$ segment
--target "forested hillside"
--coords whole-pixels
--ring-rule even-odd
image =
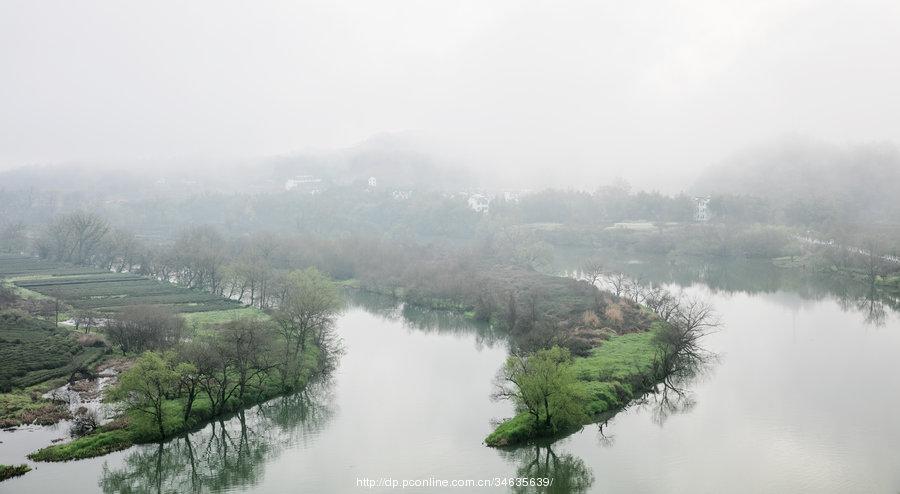
[[[699,194],[718,196],[729,195],[752,196],[765,200],[786,221],[793,223],[892,223],[900,211],[900,197],[895,189],[900,182],[900,151],[896,146],[887,144],[868,144],[843,147],[802,140],[784,140],[777,143],[740,154],[706,171],[695,184],[694,191]]]

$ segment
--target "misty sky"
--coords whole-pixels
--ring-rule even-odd
[[[381,132],[401,132],[415,137],[452,161],[493,170],[515,171],[532,184],[587,187],[619,177],[644,186],[673,190],[688,184],[698,170],[738,150],[789,133],[835,142],[900,140],[900,3],[887,1],[629,1],[625,2],[435,1],[282,2],[164,1],[1,1],[0,10],[0,169],[32,163],[153,160],[174,158],[243,159],[307,150],[350,146]]]

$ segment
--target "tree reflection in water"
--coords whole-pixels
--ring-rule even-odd
[[[859,313],[867,325],[884,325],[886,314],[900,312],[900,292],[867,279],[838,272],[793,268],[781,268],[767,260],[741,259],[706,259],[687,257],[672,257],[645,255],[638,258],[623,257],[617,252],[605,252],[604,257],[610,270],[623,272],[635,279],[642,279],[656,284],[686,287],[699,283],[706,285],[712,292],[753,294],[786,292],[798,294],[804,300],[837,299],[843,311]],[[580,266],[587,254],[582,252],[557,253],[558,270],[572,276],[579,274],[570,266]],[[590,255],[598,255],[594,250]]]
[[[508,459],[517,463],[516,478],[524,478],[539,479],[548,478],[552,479],[552,486],[517,486],[512,488],[513,492],[520,493],[582,493],[587,491],[595,480],[592,470],[585,464],[583,460],[570,454],[557,454],[550,444],[534,445],[511,450],[507,450],[502,453]]]
[[[875,285],[875,283],[871,283],[865,294],[846,301],[841,301],[842,308],[845,304],[855,306],[856,310],[863,314],[866,324],[879,327],[885,325],[886,315],[885,305],[889,305],[892,309],[897,310],[897,301],[889,294]]]
[[[99,484],[103,492],[113,493],[128,492],[136,493],[165,492],[217,492],[236,487],[254,486],[262,477],[266,460],[276,456],[287,446],[308,440],[324,427],[333,415],[328,398],[330,382],[324,380],[310,385],[303,391],[273,400],[241,412],[226,420],[215,421],[198,431],[158,445],[140,447],[127,457],[119,469],[104,467]]]
[[[661,426],[673,415],[690,412],[696,404],[691,387],[695,383],[707,375],[714,363],[718,361],[718,355],[705,349],[698,352],[692,352],[683,356],[677,371],[669,375],[661,382],[654,386],[652,390],[634,401],[630,406],[649,411],[653,422]]]
[[[488,323],[475,321],[461,312],[452,310],[438,310],[400,302],[398,299],[386,295],[352,289],[346,291],[347,298],[353,306],[357,306],[386,320],[393,321],[402,321],[407,328],[425,333],[453,334],[458,335],[473,335],[475,339],[476,348],[491,348],[496,344],[505,342],[507,335]]]

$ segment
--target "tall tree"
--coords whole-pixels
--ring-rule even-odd
[[[495,382],[496,389],[492,396],[496,399],[507,399],[512,401],[519,410],[526,412],[532,417],[536,426],[547,431],[559,430],[566,427],[579,425],[587,419],[586,413],[583,408],[583,392],[579,385],[571,365],[571,355],[567,349],[556,346],[549,349],[540,350],[529,356],[517,355],[510,356],[498,375]]]
[[[91,264],[99,254],[101,245],[110,228],[106,220],[94,213],[84,212],[74,212],[59,217],[47,226],[37,241],[37,251],[41,256],[61,261],[83,264]]]
[[[166,357],[154,352],[146,352],[140,356],[134,366],[122,374],[112,396],[122,402],[127,410],[148,416],[152,419],[158,430],[161,439],[166,436],[165,423],[166,419],[164,403],[167,397],[173,394],[179,381],[179,377],[175,370],[168,364]]]
[[[601,280],[605,271],[605,267],[603,261],[597,257],[593,257],[584,262],[584,263],[580,268],[584,279],[593,285],[597,286],[597,282]]]
[[[259,319],[249,318],[241,318],[226,324],[219,329],[216,341],[223,357],[229,359],[237,380],[237,396],[242,402],[248,389],[260,384],[268,372],[276,367],[276,361],[271,358],[271,353],[273,341],[271,323]]]
[[[160,306],[143,305],[129,307],[107,324],[106,333],[112,343],[119,346],[124,354],[132,351],[137,352],[167,348],[172,346],[180,341],[183,333],[184,321],[176,314],[169,309]]]
[[[281,334],[288,343],[294,357],[303,352],[310,340],[319,340],[333,325],[336,317],[343,306],[341,297],[335,284],[326,276],[313,267],[300,271],[295,271],[288,275],[283,305],[276,311],[274,316]]]

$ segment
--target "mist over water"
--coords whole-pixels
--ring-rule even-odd
[[[0,492],[263,492],[353,492],[383,483],[418,481],[409,492],[440,492],[434,481],[492,481],[496,492],[899,492],[894,364],[900,326],[900,76],[897,2],[813,0],[616,2],[346,0],[143,2],[11,1],[0,6]]]

